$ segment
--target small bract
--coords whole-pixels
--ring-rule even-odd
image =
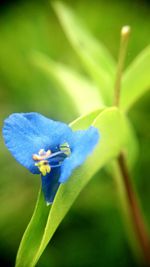
[[[97,129],[92,126],[85,130],[74,131],[67,125],[65,123],[54,121],[45,117],[37,113],[33,112],[31,113],[15,113],[11,115],[4,121],[3,134],[5,144],[16,160],[34,174],[41,174],[42,182],[42,188],[46,202],[48,204],[52,203],[60,183],[66,182],[73,170],[84,162],[86,158],[93,150],[99,139],[99,133]]]

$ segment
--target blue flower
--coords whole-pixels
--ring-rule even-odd
[[[97,129],[91,126],[86,130],[73,131],[69,126],[61,122],[54,121],[45,117],[40,114],[32,112],[34,113],[15,113],[9,116],[4,122],[3,133],[5,144],[16,160],[34,174],[41,174],[42,182],[42,187],[47,204],[52,203],[60,183],[66,182],[73,170],[84,162],[86,158],[93,150],[99,139],[99,134]]]

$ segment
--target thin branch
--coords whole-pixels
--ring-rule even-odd
[[[128,42],[130,33],[130,27],[128,26],[124,26],[121,31],[121,35],[120,46],[118,62],[116,77],[115,85],[114,90],[115,88],[114,105],[119,106],[120,95],[121,87],[122,71],[123,71],[124,63],[126,55]]]
[[[132,220],[135,231],[136,236],[138,240],[143,256],[146,266],[150,266],[150,241],[148,236],[148,232],[147,230],[139,207],[138,204],[131,182],[131,178],[129,174],[128,169],[125,158],[123,153],[121,153],[118,158],[118,163],[122,176],[124,183],[129,204],[130,211],[131,217],[132,215]]]

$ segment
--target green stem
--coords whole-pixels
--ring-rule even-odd
[[[124,63],[126,55],[128,42],[130,33],[130,27],[128,26],[124,26],[121,31],[121,35],[120,46],[118,62],[116,77],[115,86],[115,92],[114,101],[114,105],[119,106],[120,95],[121,87],[122,71],[123,71]]]
[[[125,156],[123,152],[121,152],[118,158],[118,164],[122,178],[123,183],[125,192],[127,197],[127,202],[128,200],[127,206],[131,217],[132,223],[138,244],[142,253],[143,259],[146,266],[150,266],[150,242],[147,231],[142,214],[141,213],[135,193],[132,185],[130,176],[126,162],[126,160]],[[130,28],[129,26],[124,26],[121,31],[121,36],[120,47],[118,63],[115,86],[114,105],[119,106],[121,87],[122,72],[123,70],[124,64],[127,48],[129,38]]]

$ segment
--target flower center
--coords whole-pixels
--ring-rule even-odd
[[[45,151],[44,149],[40,149],[38,153],[39,154],[33,154],[33,156],[32,157],[35,162],[35,167],[36,165],[43,176],[44,176],[48,173],[50,173],[52,167],[53,168],[60,167],[65,158],[69,156],[71,153],[70,147],[69,147],[68,143],[63,143],[65,144],[60,145],[57,151],[53,152],[53,154],[51,150],[49,150]]]

